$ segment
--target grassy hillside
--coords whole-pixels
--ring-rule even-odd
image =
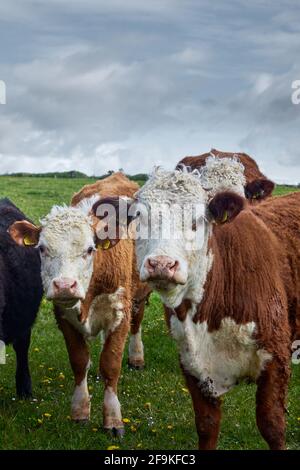
[[[92,400],[91,422],[85,426],[73,424],[70,420],[69,413],[73,382],[63,338],[54,321],[51,304],[43,300],[38,320],[34,328],[30,356],[34,393],[34,399],[28,402],[16,400],[14,382],[15,359],[12,347],[7,348],[7,365],[0,367],[0,449],[105,449],[112,444],[124,449],[194,449],[197,444],[191,401],[181,376],[175,346],[167,333],[163,318],[161,303],[156,295],[152,295],[151,302],[147,309],[143,329],[146,360],[146,369],[141,372],[127,370],[127,351],[124,358],[122,375],[119,388],[119,396],[122,404],[123,416],[129,420],[126,426],[127,433],[122,442],[116,442],[101,430],[103,389],[102,383],[96,381],[100,343],[98,339],[91,344],[92,365],[89,376],[89,383]],[[88,179],[18,178],[0,177],[0,197],[7,196],[30,217],[36,221],[48,212],[53,204],[68,203],[73,193],[92,180]],[[260,436],[255,424],[255,386],[240,384],[224,398],[224,414],[219,445],[219,449],[265,449],[266,445]],[[287,443],[290,449],[300,449],[300,366],[294,366],[289,395]],[[281,186],[276,192],[282,194],[292,190]]]

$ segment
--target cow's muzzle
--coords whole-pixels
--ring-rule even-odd
[[[74,279],[61,277],[53,279],[52,284],[51,294],[47,296],[48,300],[51,300],[58,303],[67,304],[74,304],[79,300],[83,300],[83,297],[78,285],[78,282]]]
[[[170,282],[176,284],[185,284],[186,280],[182,274],[179,261],[172,258],[168,256],[163,256],[155,256],[149,257],[145,260],[144,264],[143,275],[143,281],[151,281],[155,282],[164,281]]]

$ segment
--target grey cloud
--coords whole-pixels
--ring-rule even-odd
[[[156,164],[172,167],[182,156],[206,151],[212,147],[235,151],[243,150],[251,153],[272,178],[290,181],[300,181],[299,155],[296,151],[300,108],[291,104],[291,82],[300,78],[300,62],[297,51],[300,39],[300,28],[295,20],[299,11],[298,1],[287,0],[284,10],[277,2],[236,0],[224,2],[166,0],[149,2],[112,0],[108,2],[103,0],[53,0],[47,3],[36,0],[3,0],[0,5],[0,41],[6,45],[0,60],[0,78],[7,82],[7,106],[0,106],[0,171],[41,171],[76,168],[91,174],[122,167],[129,172],[149,171]]]

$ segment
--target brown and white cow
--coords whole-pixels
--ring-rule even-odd
[[[150,238],[142,237],[136,240],[137,258],[141,281],[147,281],[152,288],[157,290],[164,304],[167,321],[179,350],[181,365],[193,402],[200,449],[214,449],[217,445],[221,416],[221,396],[245,378],[251,379],[257,383],[257,407],[256,412],[258,428],[271,449],[285,449],[285,402],[290,373],[291,340],[300,336],[300,193],[278,198],[272,198],[255,206],[249,205],[245,199],[233,191],[217,193],[209,202],[207,192],[202,188],[200,174],[176,171],[169,172],[158,169],[136,195],[135,202],[139,203],[136,211],[133,203],[127,203],[131,217],[135,215],[140,226],[150,225]],[[191,230],[182,231],[182,217],[177,215],[183,210],[196,214],[195,207],[201,204],[197,219],[192,222]],[[164,238],[159,226],[166,220],[170,221],[173,236]],[[110,203],[118,209],[120,201],[111,198]],[[193,230],[200,233],[200,237],[191,237]]]
[[[205,189],[209,189],[210,182],[217,182],[220,175],[222,177],[219,181],[220,187],[222,184],[229,185],[235,182],[235,175],[240,171],[239,166],[243,166],[244,178],[242,190],[242,194],[251,202],[255,202],[263,200],[270,196],[275,186],[273,182],[266,178],[259,168],[255,160],[245,153],[239,153],[225,152],[215,149],[211,149],[211,151],[198,156],[186,156],[177,164],[176,169],[180,170],[182,166],[188,167],[192,170],[200,170],[203,177],[202,185]],[[232,170],[230,173],[230,165],[225,180],[223,177],[226,161],[235,162],[232,166]],[[211,171],[216,159],[219,166],[214,168],[214,172]],[[209,172],[209,178],[206,176]]]
[[[53,207],[51,211],[41,222],[41,226],[37,227],[26,221],[17,222],[10,227],[10,233],[14,240],[21,245],[29,244],[37,246],[41,256],[41,272],[45,294],[48,299],[53,301],[56,319],[64,337],[75,379],[75,387],[71,408],[72,418],[77,421],[88,420],[90,415],[90,400],[87,383],[87,375],[90,362],[87,340],[94,338],[102,331],[104,335],[104,344],[100,359],[100,373],[105,385],[103,412],[104,428],[120,436],[124,429],[117,392],[117,386],[120,374],[124,347],[130,325],[132,333],[129,344],[129,365],[140,369],[144,364],[143,346],[140,326],[143,316],[145,300],[149,292],[148,286],[140,282],[137,274],[133,240],[123,240],[110,251],[107,244],[97,238],[97,220],[91,213],[91,206],[103,195],[132,196],[139,187],[120,172],[92,185],[84,187],[82,191],[74,196],[72,203],[77,202],[74,206]]]

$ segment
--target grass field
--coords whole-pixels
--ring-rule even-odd
[[[146,361],[146,368],[143,372],[127,370],[127,350],[124,358],[119,390],[119,395],[122,405],[123,417],[129,420],[126,426],[126,435],[121,442],[115,441],[101,430],[103,387],[96,379],[100,344],[97,340],[91,344],[92,365],[89,376],[89,384],[92,401],[91,422],[85,426],[72,423],[69,416],[70,400],[73,387],[73,381],[63,339],[54,322],[51,304],[43,300],[38,319],[34,328],[30,354],[30,360],[34,391],[34,399],[30,401],[20,401],[16,398],[14,381],[15,357],[11,347],[7,348],[7,365],[0,366],[0,449],[106,449],[113,444],[123,449],[196,449],[197,443],[191,401],[182,379],[174,343],[167,334],[160,302],[156,295],[152,295],[151,301],[146,311],[143,329]],[[53,204],[68,203],[72,194],[91,181],[82,179],[60,179],[0,177],[0,197],[7,196],[34,221],[47,213]],[[255,423],[255,386],[241,384],[225,396],[222,426],[219,444],[219,449],[265,449],[266,445],[260,436]],[[293,377],[290,385],[287,420],[287,444],[289,449],[300,449],[300,365],[293,368]],[[278,193],[283,194],[293,189],[280,187]]]

